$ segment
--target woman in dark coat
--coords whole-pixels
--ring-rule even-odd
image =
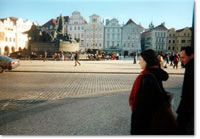
[[[162,81],[166,81],[169,77],[167,72],[166,72],[160,68],[159,67],[159,63],[156,55],[154,51],[150,49],[150,50],[143,51],[141,54],[140,61],[140,65],[143,70],[140,74],[136,79],[133,85],[132,90],[130,94],[129,101],[132,110],[131,127],[131,134],[134,135],[154,135],[175,134],[175,128],[176,126],[175,119],[171,110],[170,103],[170,98],[167,93],[164,89],[162,83]]]

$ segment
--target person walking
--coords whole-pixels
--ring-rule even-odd
[[[75,65],[73,66],[77,66],[77,62],[80,66],[81,65],[79,61],[79,52],[76,52],[74,57],[75,59]]]
[[[43,59],[44,63],[47,59],[47,51],[45,51],[44,54],[44,61]]]
[[[133,55],[133,64],[136,64],[136,52],[134,52]]]
[[[177,53],[176,55],[175,53],[173,63],[174,63],[173,68],[174,70],[174,68],[178,69],[179,58]]]
[[[182,93],[181,100],[177,110],[178,117],[177,118],[178,128],[179,134],[184,135],[194,135],[194,53],[192,48],[190,47],[183,47],[180,53],[180,57],[181,61],[185,67],[184,82],[183,80]]]
[[[140,57],[140,61],[139,63],[140,65],[143,70],[139,75],[134,82],[129,98],[129,104],[132,110],[131,125],[131,135],[169,135],[176,134],[176,121],[171,109],[170,101],[170,97],[167,92],[163,89],[162,81],[165,81],[169,78],[168,73],[159,67],[159,62],[155,53],[153,50],[149,49],[142,52]]]

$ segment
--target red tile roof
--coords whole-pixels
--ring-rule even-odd
[[[52,19],[50,20],[41,26],[44,27],[51,25],[55,25],[56,23],[56,19]]]

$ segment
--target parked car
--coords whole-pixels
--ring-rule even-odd
[[[11,70],[19,66],[20,65],[20,61],[17,59],[13,59],[7,56],[1,55],[0,56],[0,73],[1,73],[5,70],[7,70],[5,69]]]

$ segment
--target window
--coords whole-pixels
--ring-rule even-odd
[[[94,19],[91,21],[95,22],[98,20]]]
[[[76,26],[75,25],[74,30],[76,30]]]
[[[108,33],[107,36],[108,40],[110,37],[110,35]]]
[[[115,38],[115,34],[112,34],[112,39],[114,39]]]
[[[169,43],[171,43],[171,40],[169,40]]]
[[[81,45],[84,45],[84,43],[82,39],[81,41]]]
[[[80,26],[78,26],[78,30],[80,30]]]
[[[173,40],[173,45],[175,42],[175,40]]]
[[[181,40],[181,43],[185,43],[185,40]]]
[[[109,46],[109,41],[107,41],[107,46]]]

